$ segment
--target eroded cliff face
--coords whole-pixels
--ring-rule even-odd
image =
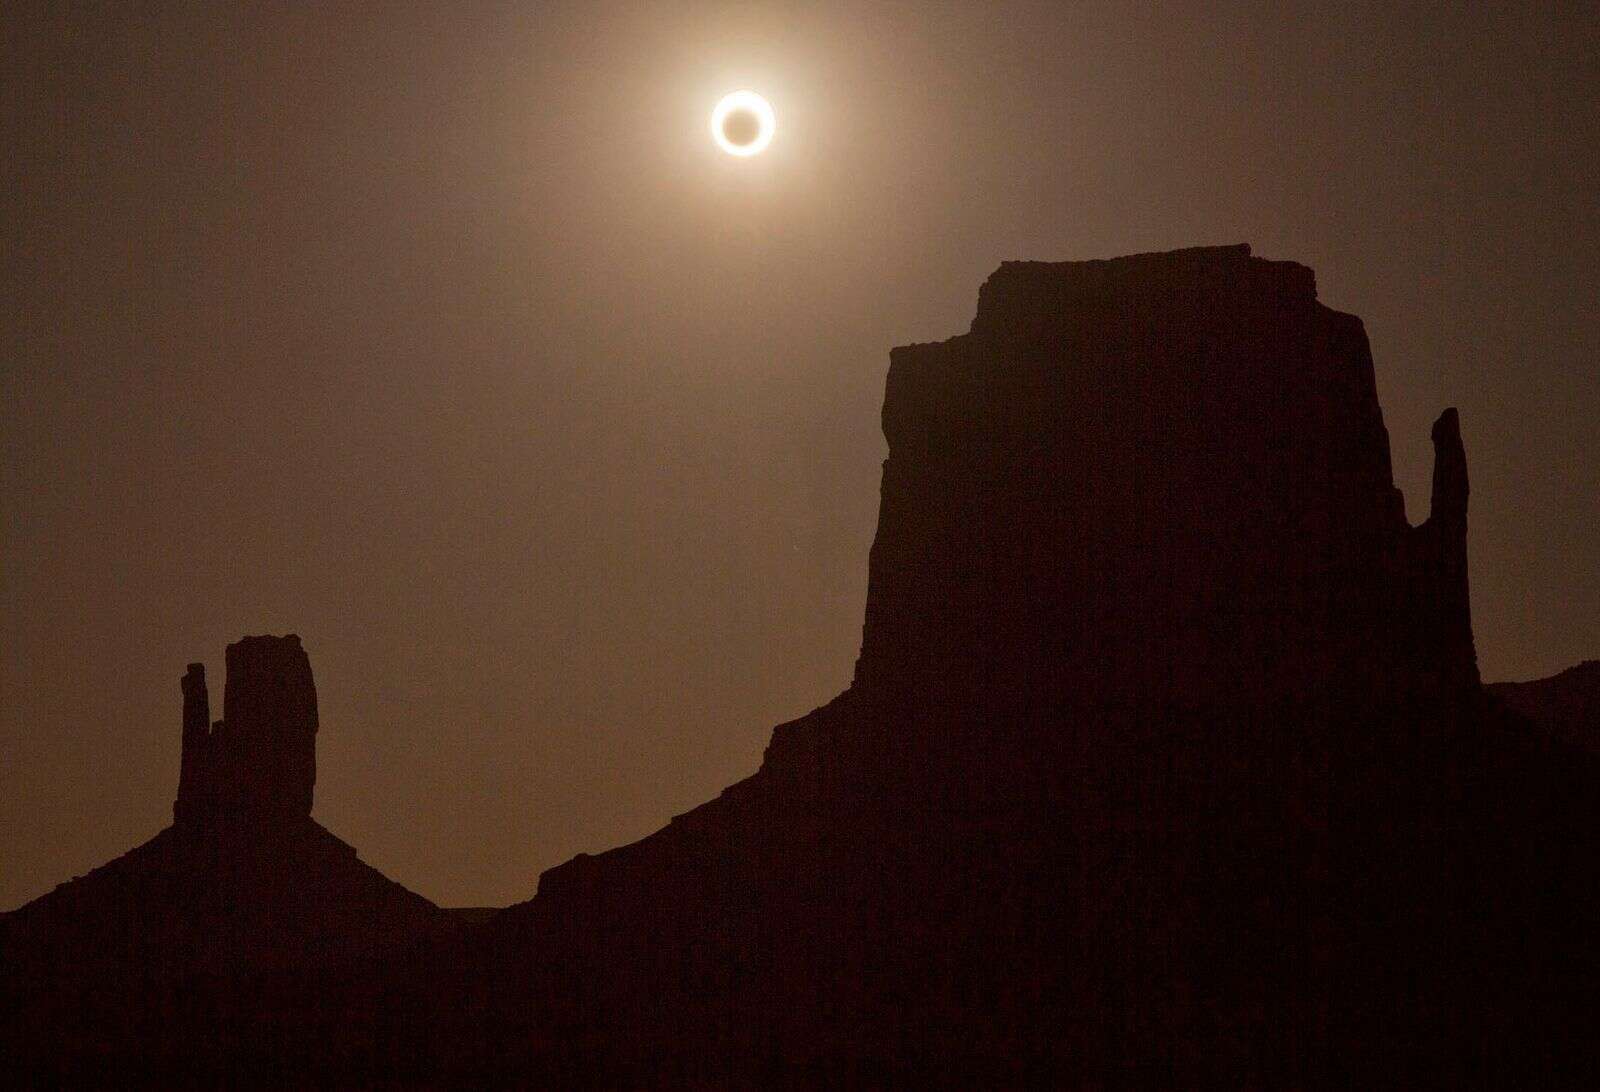
[[[1240,245],[1069,263],[1007,262],[984,283],[970,332],[943,342],[893,350],[882,417],[888,444],[856,687],[905,702],[993,711],[1052,707],[1064,713],[1139,709],[1164,715],[1379,685],[1374,665],[1400,666],[1411,685],[1417,672],[1464,681],[1473,674],[1470,624],[1465,613],[1465,468],[1452,411],[1435,431],[1446,489],[1436,493],[1429,548],[1420,550],[1393,479],[1368,342],[1359,319],[1320,305],[1310,269],[1254,258]],[[1452,641],[1418,632],[1414,619],[1426,602],[1446,595],[1461,609]]]

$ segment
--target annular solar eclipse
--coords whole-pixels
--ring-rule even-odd
[[[771,142],[776,128],[775,115],[769,103],[757,93],[747,90],[739,90],[724,96],[717,104],[711,115],[710,127],[713,138],[722,150],[737,157],[751,157],[765,150]]]

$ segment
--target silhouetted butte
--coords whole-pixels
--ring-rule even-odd
[[[597,1086],[1463,1086],[1567,1082],[1593,1055],[1600,762],[1479,686],[1467,582],[1468,470],[1457,414],[1438,417],[1429,518],[1413,528],[1395,484],[1367,338],[1359,319],[1320,304],[1311,270],[1228,246],[1069,263],[1006,262],[985,283],[968,333],[892,351],[882,418],[888,444],[860,650],[852,686],[825,706],[776,729],[759,771],[639,842],[547,870],[534,898],[470,928],[420,931],[383,952],[359,951],[305,991],[306,960],[261,977],[224,976],[184,988],[233,1017],[223,1040],[189,1007],[116,1060],[124,1072],[206,1042],[217,1067],[263,1057],[294,1083]],[[228,828],[263,809],[226,807],[230,747],[260,744],[279,823],[307,823],[315,715],[292,652],[276,647],[257,694],[275,694],[279,716],[234,724],[232,678],[222,726],[207,733],[200,675],[186,680],[184,786],[171,839]]]

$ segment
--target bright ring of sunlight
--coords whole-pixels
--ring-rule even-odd
[[[722,150],[732,155],[742,157],[754,156],[767,148],[773,137],[776,126],[775,115],[770,105],[764,98],[752,91],[740,90],[729,94],[719,101],[712,114],[710,126],[713,137]]]

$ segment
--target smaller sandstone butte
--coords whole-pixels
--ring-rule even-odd
[[[310,815],[315,778],[315,737],[318,725],[317,698],[309,661],[297,635],[247,637],[227,647],[223,719],[211,725],[204,665],[192,662],[181,682],[184,699],[182,749],[179,790],[174,806],[174,820],[183,824],[213,822],[227,815],[273,812],[301,816]]]
[[[1600,660],[1589,660],[1547,678],[1523,682],[1506,682],[1491,684],[1487,689],[1513,710],[1547,731],[1550,735],[1589,752],[1600,754]]]
[[[235,975],[275,967],[320,967],[330,960],[344,960],[447,920],[439,908],[360,861],[354,849],[309,817],[315,773],[316,696],[310,665],[297,635],[248,637],[228,647],[223,719],[210,725],[204,666],[191,663],[181,681],[183,747],[174,823],[147,842],[0,919],[0,958],[16,982],[54,985],[31,1001],[24,1020],[42,1029],[84,1007],[119,1016],[103,1032],[143,1043],[186,993],[179,985],[200,976]]]

